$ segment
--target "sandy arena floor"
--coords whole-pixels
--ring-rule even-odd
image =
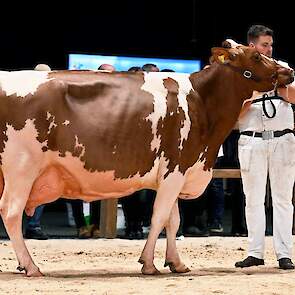
[[[0,294],[90,294],[180,294],[227,294],[244,295],[275,294],[279,295],[288,294],[295,294],[295,271],[284,271],[279,269],[272,248],[272,237],[266,237],[266,249],[265,266],[254,267],[242,270],[234,268],[234,262],[246,257],[247,242],[246,238],[220,237],[212,237],[208,238],[187,238],[183,241],[177,241],[179,251],[183,260],[191,269],[190,273],[179,275],[173,274],[163,267],[165,248],[165,239],[160,239],[157,244],[155,263],[158,268],[163,274],[159,276],[143,276],[140,272],[141,267],[137,262],[145,241],[132,241],[119,239],[109,240],[102,239],[98,240],[54,239],[43,241],[27,240],[27,244],[35,261],[46,276],[42,278],[27,278],[22,274],[15,271],[17,264],[10,242],[5,240],[0,241]]]

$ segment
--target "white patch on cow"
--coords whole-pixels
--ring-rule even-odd
[[[182,190],[181,191],[180,198],[183,199],[193,199],[198,197],[201,196],[204,191],[212,178],[212,169],[209,171],[204,171],[203,169],[205,162],[205,160],[201,161],[197,161],[193,166],[188,169],[187,170],[185,174],[185,182]]]
[[[45,141],[41,143],[43,149],[43,147],[49,148],[48,147],[48,140],[45,140]]]
[[[50,112],[47,111],[46,115],[47,115],[46,119],[49,120],[51,117],[52,116]]]
[[[57,124],[55,122],[55,116],[51,114],[51,113],[47,111],[47,121],[51,120],[51,121],[48,128],[47,134],[51,134],[50,133],[52,129],[57,127]]]
[[[189,131],[190,133],[191,121],[189,116],[188,107],[188,103],[186,98],[187,96],[193,88],[188,75],[180,74],[170,77],[176,80],[179,85],[178,101],[179,105],[183,110],[185,115],[185,120],[183,126],[180,130],[181,139],[179,145],[179,149],[182,150],[183,148],[183,142],[188,139]]]
[[[23,128],[19,130],[15,130],[12,125],[6,124],[7,129],[5,133],[7,138],[4,149],[1,155],[2,161],[2,168],[4,172],[13,175],[17,175],[19,172],[26,182],[24,173],[26,173],[26,169],[30,169],[32,173],[38,171],[39,167],[40,167],[39,162],[42,157],[42,144],[39,143],[37,139],[38,135],[38,131],[37,131],[34,123],[34,119],[27,119]]]
[[[79,142],[78,136],[76,134],[75,136],[75,148],[82,148],[82,150],[79,156],[79,160],[80,159],[84,156],[86,150],[84,145],[80,143]]]
[[[260,55],[269,61],[273,62],[274,60],[274,59],[263,54]]]
[[[240,44],[231,39],[226,39],[226,41],[230,43],[232,48],[235,48],[239,46],[242,46],[242,44]]]
[[[117,146],[115,144],[113,148],[112,154],[115,154],[116,152]]]
[[[0,85],[1,89],[5,92],[7,96],[14,95],[21,97],[25,97],[30,94],[34,94],[37,90],[39,86],[53,79],[48,79],[48,72],[40,71],[16,71],[10,72],[0,71]]]
[[[71,123],[70,122],[69,120],[66,120],[61,124],[67,126]]]
[[[178,197],[182,189],[185,182],[185,176],[179,170],[179,165],[177,165],[174,170],[174,171],[169,173],[166,177],[160,180],[158,184],[159,189],[157,192],[157,198],[172,198]]]
[[[167,96],[168,92],[166,88],[164,87],[163,80],[169,77],[177,82],[179,86],[178,102],[180,107],[184,110],[185,118],[184,124],[180,131],[181,138],[179,146],[179,149],[183,149],[183,141],[187,140],[190,129],[191,123],[188,112],[188,105],[186,97],[192,89],[192,85],[189,79],[189,74],[174,73],[168,72],[153,73],[149,73],[145,73],[145,82],[141,88],[143,90],[148,92],[152,94],[154,98],[154,112],[149,115],[146,119],[152,121],[152,127],[153,139],[151,143],[151,150],[154,151],[154,150],[158,151],[161,143],[160,135],[157,135],[157,126],[160,119],[164,119],[167,113]]]
[[[152,151],[156,150],[158,152],[161,142],[161,136],[157,134],[157,128],[158,122],[161,118],[164,119],[166,115],[167,109],[167,102],[166,98],[168,93],[167,89],[164,86],[162,77],[154,75],[154,73],[145,73],[144,78],[145,78],[145,82],[141,88],[143,90],[152,94],[154,98],[154,112],[149,115],[146,119],[152,122],[152,127],[153,139],[151,143],[151,149]]]

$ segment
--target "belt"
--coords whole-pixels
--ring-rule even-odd
[[[274,130],[260,132],[248,131],[244,131],[240,133],[242,135],[258,137],[264,139],[262,140],[267,140],[272,139],[275,137],[279,137],[289,133],[291,133],[295,135],[294,130],[288,129],[283,129],[285,130],[276,131],[272,131]]]

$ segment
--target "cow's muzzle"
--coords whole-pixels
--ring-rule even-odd
[[[294,80],[294,71],[293,69],[283,68],[279,68],[275,74],[272,77],[275,83],[273,84],[277,84],[279,86],[284,86],[289,84],[293,82]]]

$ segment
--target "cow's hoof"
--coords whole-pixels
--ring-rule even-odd
[[[155,266],[149,267],[148,267],[144,265],[143,266],[141,270],[142,274],[147,275],[161,275],[161,273]]]
[[[169,267],[170,271],[173,273],[186,273],[191,271],[188,267],[181,263],[180,264],[176,266],[173,262],[165,261],[164,267],[170,266]]]
[[[143,264],[143,266],[141,270],[142,274],[147,275],[159,275],[162,273],[152,264],[151,266],[147,266],[144,260],[140,258],[138,261],[140,264]]]
[[[34,270],[28,271],[26,272],[26,276],[29,277],[41,277],[45,275],[39,270],[39,268]]]

